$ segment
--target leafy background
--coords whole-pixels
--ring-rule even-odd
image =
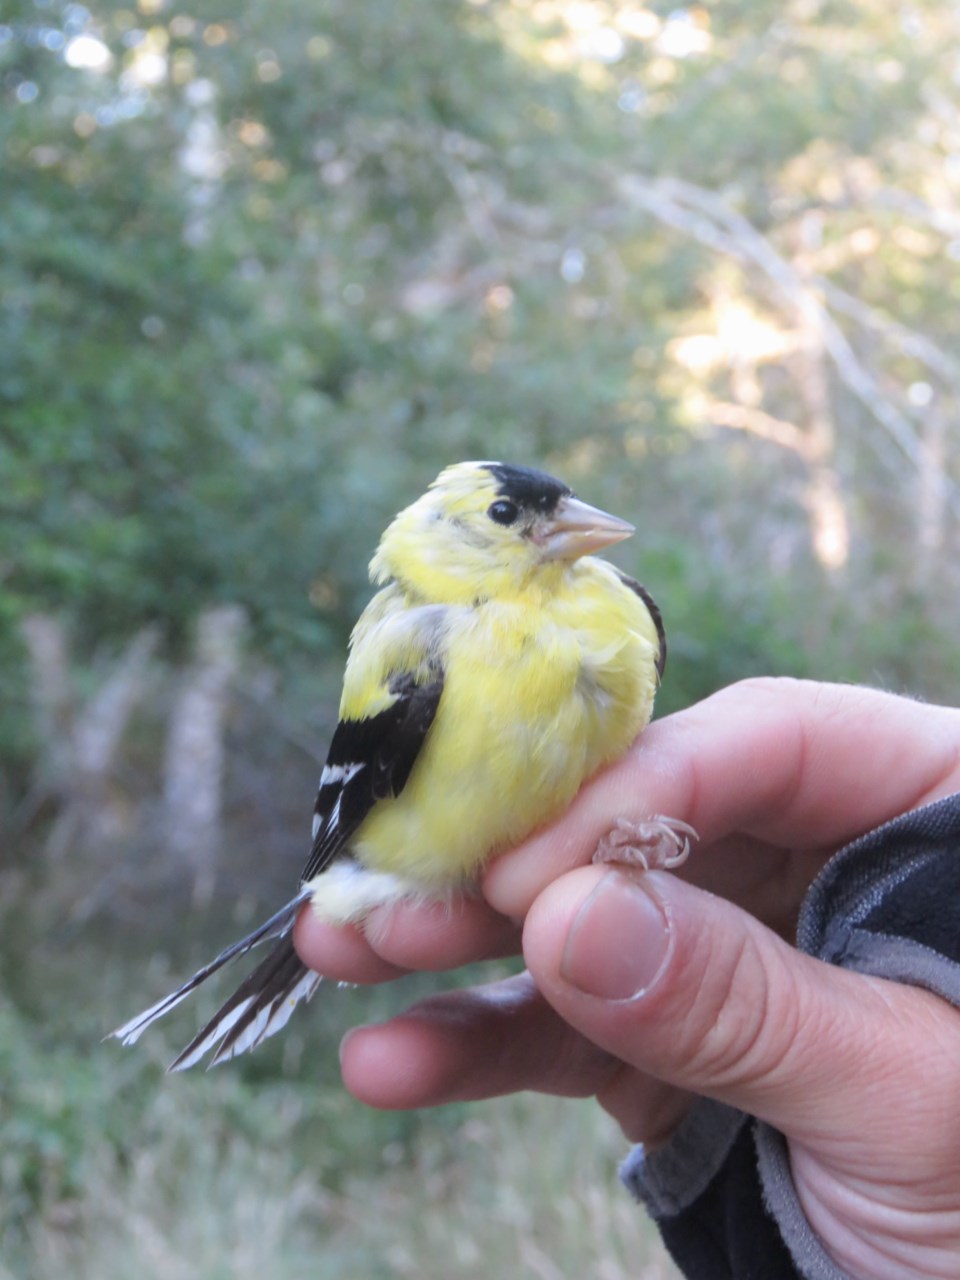
[[[436,981],[319,999],[277,1046],[213,1076],[166,1080],[158,1072],[188,1019],[125,1055],[98,1037],[285,894],[303,859],[305,816],[333,716],[348,627],[369,594],[364,567],[386,520],[448,462],[473,455],[539,463],[640,528],[618,560],[650,586],[666,614],[671,656],[659,712],[674,710],[741,676],[769,672],[857,680],[952,702],[960,668],[957,577],[957,300],[960,293],[960,20],[951,5],[880,0],[722,0],[689,7],[615,0],[394,0],[388,2],[8,0],[0,15],[0,698],[0,912],[0,1271],[13,1276],[487,1276],[670,1276],[646,1226],[614,1182],[620,1140],[591,1106],[528,1098],[412,1116],[373,1116],[342,1095],[332,1046],[346,1025],[394,1010]],[[173,776],[198,723],[214,758],[194,821]]]

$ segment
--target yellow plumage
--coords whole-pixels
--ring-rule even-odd
[[[189,1066],[217,1044],[216,1062],[252,1047],[284,1025],[296,1002],[313,994],[319,979],[300,964],[287,937],[300,906],[308,900],[321,917],[338,923],[361,918],[375,905],[408,897],[436,896],[470,880],[483,862],[566,808],[587,776],[622,754],[649,720],[664,658],[663,628],[655,605],[645,590],[590,552],[630,535],[631,526],[579,501],[563,484],[540,472],[495,463],[463,463],[445,470],[422,498],[400,513],[388,528],[371,563],[371,577],[382,586],[354,628],[336,730],[317,794],[313,846],[297,897],[256,931],[227,950],[174,993],[114,1033],[128,1043],[224,963],[266,937],[280,937],[278,945],[173,1064]]]
[[[547,593],[535,582],[481,607],[454,604],[445,608],[443,658],[446,674],[440,710],[406,785],[398,798],[379,802],[351,842],[356,855],[365,865],[421,881],[426,889],[470,877],[484,858],[514,842],[569,804],[587,775],[624,752],[651,716],[656,685],[657,633],[644,602],[602,562],[591,558],[571,564]],[[364,650],[365,628],[361,619],[353,658],[348,664],[340,716],[354,719],[380,700],[384,670],[408,668],[418,660],[419,636],[405,636],[394,652],[377,644],[372,664]],[[393,608],[402,612],[410,606],[399,592]],[[317,908],[323,913],[322,888],[318,884]]]

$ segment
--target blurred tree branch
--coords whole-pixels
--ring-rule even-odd
[[[812,288],[806,286],[796,270],[751,223],[717,194],[683,180],[666,177],[645,177],[633,174],[621,177],[618,188],[626,200],[713,249],[758,267],[798,319],[821,335],[825,350],[845,386],[886,430],[901,452],[917,468],[920,464],[920,450],[915,427],[882,390],[877,381],[859,359],[846,336]]]

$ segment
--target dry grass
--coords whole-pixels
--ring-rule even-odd
[[[154,998],[203,954],[171,957],[144,933],[98,926],[64,932],[62,907],[39,912],[36,895],[16,895],[7,879],[6,910],[0,923],[0,1280],[404,1280],[488,1280],[492,1274],[527,1280],[673,1280],[677,1273],[665,1258],[654,1229],[617,1180],[616,1168],[626,1145],[613,1124],[594,1104],[529,1095],[411,1114],[378,1114],[347,1097],[338,1078],[335,1047],[346,1025],[386,1016],[443,981],[467,982],[471,975],[430,975],[375,989],[329,992],[260,1053],[214,1071],[167,1077],[162,1068],[222,992],[214,992],[128,1051],[99,1039],[107,1028]],[[196,947],[215,950],[218,938],[200,937]]]
[[[652,1227],[616,1181],[615,1168],[623,1146],[610,1124],[592,1105],[526,1096],[388,1124],[385,1142],[377,1136],[377,1118],[329,1089],[314,1096],[301,1083],[254,1086],[220,1073],[186,1086],[181,1078],[158,1078],[146,1067],[154,1087],[138,1114],[128,1146],[91,1131],[75,1193],[48,1198],[21,1233],[17,1247],[0,1246],[0,1277],[21,1280],[249,1280],[377,1280],[381,1277],[416,1277],[420,1280],[488,1280],[491,1275],[557,1280],[588,1275],[598,1280],[665,1280],[677,1274],[663,1256]]]

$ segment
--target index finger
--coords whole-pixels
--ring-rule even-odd
[[[301,958],[310,968],[332,979],[368,985],[392,980],[409,971],[450,969],[479,960],[519,954],[519,932],[514,924],[496,913],[477,897],[451,895],[446,901],[403,901],[374,909],[361,925],[334,926],[324,922],[307,906],[301,913],[294,932],[294,942]]]
[[[691,708],[649,725],[625,757],[589,782],[563,816],[490,865],[483,879],[484,894],[497,911],[521,918],[543,888],[565,871],[589,861],[600,839],[620,817],[642,821],[660,813],[690,823],[699,833],[702,849],[735,835],[787,850],[831,850],[891,818],[960,788],[960,712],[870,689],[780,678],[761,678],[734,684]]]

